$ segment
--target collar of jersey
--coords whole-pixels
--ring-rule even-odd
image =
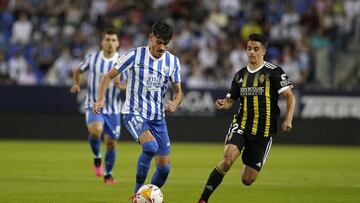
[[[265,60],[264,63],[260,66],[254,70],[251,70],[249,66],[248,64],[247,67],[248,72],[253,73],[257,72],[258,71],[265,66]]]
[[[117,59],[117,52],[115,52],[113,56],[110,58],[106,58],[103,53],[105,52],[101,50],[100,53],[101,58],[106,61],[110,61],[116,59]]]
[[[150,57],[155,61],[161,60],[163,58],[166,53],[165,51],[160,58],[156,58],[153,56],[152,55],[149,49],[149,46],[146,46],[146,50],[149,54]]]

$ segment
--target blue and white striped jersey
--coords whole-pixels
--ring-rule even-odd
[[[118,61],[114,64],[114,68],[116,68],[119,73],[128,72],[128,79],[126,95],[126,99],[122,111],[123,114],[130,114],[139,115],[150,120],[159,120],[165,117],[164,110],[164,106],[163,102],[169,81],[173,83],[181,83],[180,72],[180,66],[179,59],[174,55],[167,51],[158,59],[154,58],[150,53],[148,45],[143,47],[139,47],[134,49],[125,55],[119,57]]]
[[[95,53],[88,54],[80,64],[80,69],[84,71],[89,71],[87,85],[87,94],[85,102],[85,108],[92,108],[93,104],[98,97],[98,90],[102,77],[108,72],[109,72],[119,57],[119,53],[115,53],[112,58],[104,58],[103,51],[99,51]],[[106,92],[105,97],[105,102],[104,106],[101,111],[104,114],[119,114],[121,106],[120,94],[120,90],[115,86],[115,82],[113,80],[109,86]],[[123,77],[122,80],[127,77],[125,71],[121,77]]]

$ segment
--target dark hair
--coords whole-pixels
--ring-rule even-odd
[[[152,26],[152,35],[153,33],[156,37],[161,39],[165,41],[170,41],[172,37],[173,33],[173,31],[172,27],[168,24],[164,22],[160,21],[156,21]]]
[[[117,37],[119,37],[117,31],[113,29],[108,29],[104,31],[102,35],[103,39],[105,36],[106,35],[117,35]]]
[[[266,48],[268,44],[266,37],[262,34],[257,33],[253,33],[249,35],[249,41],[255,41],[260,42],[262,46]]]

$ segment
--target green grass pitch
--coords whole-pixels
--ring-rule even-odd
[[[134,184],[135,168],[138,155],[141,148],[133,142],[119,142],[117,160],[113,175],[119,183],[113,186],[103,184],[102,179],[94,176],[92,169],[92,158],[89,147],[86,141],[18,141],[0,140],[0,202],[62,202],[108,202],[129,203]],[[297,202],[301,203],[308,202],[360,202],[360,147],[303,146],[291,145],[279,145],[275,142],[265,165],[257,181],[250,187],[242,185],[240,179],[241,159],[234,165],[210,200],[211,203],[251,202]],[[222,143],[208,144],[172,143],[171,172],[167,183],[162,189],[166,203],[196,203],[210,172],[221,157],[223,149]],[[149,174],[152,175],[154,164]]]

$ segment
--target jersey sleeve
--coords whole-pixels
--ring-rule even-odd
[[[87,54],[89,55],[85,55],[87,56],[82,60],[80,64],[80,68],[82,71],[86,71],[90,66],[90,62],[91,54]]]
[[[133,66],[135,59],[135,50],[133,50],[128,53],[124,55],[120,56],[119,57],[115,63],[114,63],[113,67],[118,70],[119,73],[121,74],[125,72],[132,66]]]
[[[231,98],[233,100],[237,100],[240,96],[240,87],[238,82],[236,81],[238,81],[240,77],[239,78],[239,74],[235,74],[235,75],[232,81],[230,90],[228,92],[226,96],[227,97]]]
[[[280,94],[287,89],[292,88],[293,88],[293,85],[287,74],[285,73],[281,67],[277,67],[279,68],[274,69],[273,80],[274,86],[279,95]]]
[[[175,57],[175,62],[174,64],[175,68],[174,66],[174,71],[171,76],[171,81],[174,83],[180,83],[181,81],[181,70],[180,63],[178,57]]]

